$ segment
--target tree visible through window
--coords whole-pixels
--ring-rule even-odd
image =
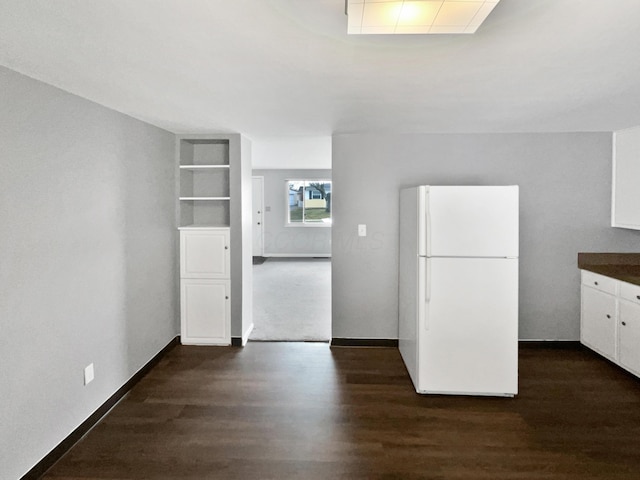
[[[331,180],[287,180],[288,190],[288,223],[295,225],[306,225],[327,226],[331,225]]]

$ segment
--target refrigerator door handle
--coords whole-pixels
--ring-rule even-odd
[[[428,192],[425,196],[425,201],[426,223],[425,228],[426,232],[425,237],[425,246],[426,256],[429,257],[431,256],[431,220],[429,200],[429,196]]]
[[[425,267],[426,273],[425,275],[426,279],[426,292],[425,301],[426,303],[430,303],[431,299],[431,270],[429,267],[429,260],[427,259],[425,263]]]
[[[427,297],[431,293],[427,291],[430,286],[430,281],[426,278],[429,277],[427,263],[428,259],[424,257],[418,257],[418,312],[418,329],[421,327],[419,323],[424,322],[424,328],[428,331],[428,302]]]

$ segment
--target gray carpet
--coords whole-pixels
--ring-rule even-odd
[[[249,340],[308,341],[328,341],[331,337],[331,261],[327,258],[316,259],[312,258],[277,258],[271,257],[261,264],[253,266],[253,316],[254,328]]]

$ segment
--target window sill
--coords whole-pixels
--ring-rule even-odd
[[[333,224],[329,223],[285,223],[285,227],[288,228],[331,228]]]

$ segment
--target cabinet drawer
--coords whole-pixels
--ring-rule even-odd
[[[623,282],[619,282],[620,288],[619,296],[624,299],[633,302],[640,304],[640,287],[629,283]]]
[[[582,270],[582,284],[610,294],[615,295],[616,293],[616,286],[618,282],[615,279],[584,270]]]

